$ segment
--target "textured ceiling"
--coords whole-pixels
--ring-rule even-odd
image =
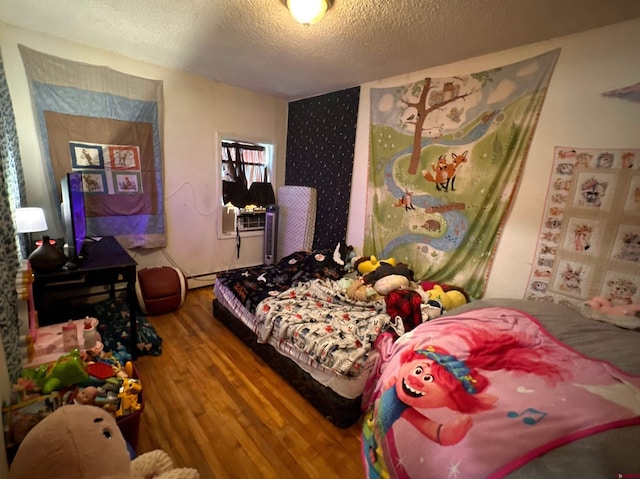
[[[44,33],[165,67],[186,71],[214,80],[289,100],[311,97],[381,79],[640,17],[640,0],[337,0],[320,23],[307,27],[297,24],[290,16],[282,0],[1,0],[0,21]]]

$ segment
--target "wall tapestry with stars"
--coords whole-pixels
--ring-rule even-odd
[[[313,249],[332,248],[340,241],[344,241],[346,235],[352,176],[360,87],[353,88],[290,103],[288,111],[287,152],[285,179],[285,185],[305,186],[317,188],[317,208]]]
[[[557,49],[517,63],[470,75],[447,78],[429,78],[413,83],[387,88],[371,89],[370,163],[369,168],[364,253],[384,258],[392,257],[410,266],[418,279],[429,279],[463,287],[473,298],[482,296],[499,234],[527,155],[528,149],[560,50]]]

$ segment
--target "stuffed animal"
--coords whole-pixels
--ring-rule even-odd
[[[368,273],[363,276],[364,282],[370,284],[374,284],[381,279],[390,275],[400,275],[406,277],[411,283],[414,279],[414,272],[406,264],[402,263],[395,264],[395,260],[393,264],[385,262],[380,262],[379,266],[373,271]]]
[[[36,377],[41,377],[43,393],[48,394],[54,391],[73,384],[77,384],[86,380],[89,376],[85,362],[81,358],[79,350],[75,349],[61,356],[52,365],[43,365],[37,368],[35,373]]]
[[[393,291],[404,289],[409,289],[410,285],[410,282],[408,278],[402,275],[397,275],[393,274],[391,275],[385,276],[377,280],[373,286],[374,290],[381,296],[386,296]]]
[[[356,268],[358,272],[362,275],[369,273],[376,270],[381,264],[386,263],[395,266],[397,261],[393,258],[391,258],[384,260],[379,260],[374,256],[372,255],[368,258],[362,258],[356,262]]]
[[[360,277],[352,281],[351,284],[347,287],[345,293],[348,298],[358,301],[375,301],[382,298],[371,285],[368,285],[363,282]]]
[[[593,309],[607,314],[633,316],[640,317],[640,304],[619,305],[617,306],[612,305],[611,301],[603,297],[596,297],[585,303]]]
[[[461,292],[457,290],[444,291],[440,285],[434,285],[431,290],[426,291],[429,296],[431,301],[435,301],[441,304],[444,311],[450,311],[459,306],[466,304],[467,302],[465,295]]]
[[[8,479],[84,479],[88,478],[97,479],[198,479],[200,475],[195,469],[175,468],[167,454],[158,450],[143,454],[131,461],[125,440],[113,416],[101,408],[89,405],[73,404],[60,407],[31,429],[22,442],[11,465]]]

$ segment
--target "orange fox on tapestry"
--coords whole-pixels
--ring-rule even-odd
[[[535,257],[525,297],[529,299],[580,305],[597,295],[608,299],[614,306],[640,303],[640,149],[609,149],[605,150],[559,147],[554,150],[554,163]]]

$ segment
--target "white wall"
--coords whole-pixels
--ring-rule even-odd
[[[168,230],[168,245],[164,252],[137,250],[132,253],[141,267],[175,262],[187,275],[196,275],[261,262],[262,243],[260,237],[243,238],[240,260],[235,257],[235,239],[218,240],[216,233],[218,186],[216,132],[246,136],[276,144],[276,185],[283,185],[287,105],[283,101],[129,59],[0,23],[0,46],[14,106],[26,175],[28,198],[31,205],[46,206],[44,176],[24,70],[17,48],[18,42],[40,51],[74,60],[106,65],[123,72],[164,81],[165,116],[164,133],[165,179],[165,202]],[[611,26],[362,85],[348,235],[348,241],[361,250],[363,243],[368,155],[369,105],[370,88],[402,84],[428,76],[443,77],[467,74],[515,62],[560,47],[561,52],[530,150],[519,191],[513,204],[497,249],[485,296],[523,297],[534,255],[555,145],[591,148],[640,148],[640,106],[627,101],[601,97],[602,92],[640,82],[640,19]]]
[[[370,89],[400,85],[419,80],[427,76],[435,78],[469,74],[516,62],[559,47],[561,51],[531,146],[520,186],[500,239],[484,297],[502,297],[523,298],[536,248],[553,158],[554,146],[593,148],[640,148],[640,104],[624,100],[603,97],[600,93],[640,82],[640,19],[438,67],[366,84],[361,87],[361,98],[358,120],[351,205],[347,241],[362,252],[364,232],[369,136]]]
[[[45,35],[0,23],[0,46],[16,118],[29,205],[46,207],[48,215],[53,215],[52,206],[48,204],[44,171],[24,67],[17,48],[20,43],[38,51],[76,61],[108,66],[124,73],[163,81],[164,95],[164,176],[167,246],[163,251],[137,249],[130,252],[141,267],[160,265],[175,265],[187,275],[200,275],[235,267],[262,263],[262,236],[250,235],[243,237],[240,258],[236,258],[235,236],[219,239],[216,231],[220,205],[219,178],[218,133],[274,144],[276,161],[275,185],[284,184],[284,166],[286,146],[287,105],[285,101],[207,80],[181,72],[165,69]],[[211,277],[190,281],[190,287],[211,283]]]

